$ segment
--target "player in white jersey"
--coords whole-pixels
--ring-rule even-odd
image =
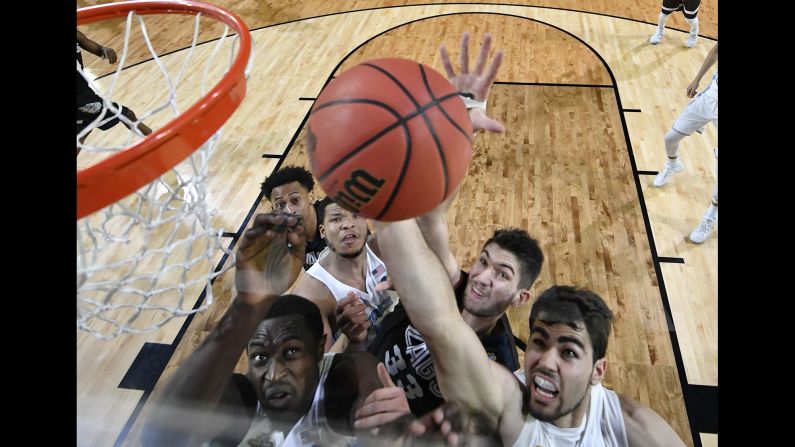
[[[695,99],[689,103],[673,124],[672,129],[667,132],[664,139],[668,159],[665,165],[655,178],[653,182],[653,186],[660,187],[669,182],[673,175],[680,172],[684,169],[684,164],[679,158],[679,145],[680,141],[694,132],[698,131],[711,122],[718,128],[718,74],[716,70],[709,85],[704,91],[697,93],[698,86],[706,73],[718,60],[718,45],[716,44],[710,51],[695,78],[687,88],[687,96]],[[717,176],[711,203],[698,226],[691,232],[689,239],[695,243],[703,243],[711,234],[717,222],[718,214],[718,189]],[[717,160],[717,147],[714,151]]]
[[[319,309],[310,301],[294,295],[282,295],[295,280],[304,265],[305,232],[298,217],[284,213],[259,214],[241,239],[236,259],[235,283],[238,294],[217,326],[175,373],[163,390],[145,425],[142,439],[144,445],[194,445],[299,446],[303,445],[350,446],[355,440],[354,423],[356,412],[371,393],[383,387],[376,372],[377,361],[370,353],[358,352],[324,356],[325,343]],[[232,374],[243,350],[249,359],[247,375]],[[408,413],[408,404],[404,397],[397,407]]]
[[[652,410],[630,399],[617,395],[601,386],[607,367],[606,351],[612,315],[602,299],[593,293],[564,286],[556,286],[544,292],[532,306],[529,323],[530,335],[525,356],[526,379],[524,386],[503,366],[489,360],[485,351],[475,334],[462,318],[456,304],[446,271],[426,243],[415,220],[378,225],[379,243],[393,283],[414,326],[423,336],[431,352],[438,382],[447,401],[456,403],[477,416],[480,431],[496,433],[503,445],[540,446],[684,446],[672,428]]]
[[[376,236],[367,239],[368,232],[366,219],[343,208],[327,197],[318,203],[317,210],[320,233],[328,245],[327,251],[320,258],[299,280],[293,292],[311,300],[318,305],[324,318],[324,329],[328,339],[327,349],[331,347],[334,336],[338,329],[347,336],[351,343],[361,345],[358,349],[363,349],[367,340],[373,337],[383,316],[391,312],[398,298],[386,291],[375,291],[375,286],[387,279],[387,272],[380,255]]]

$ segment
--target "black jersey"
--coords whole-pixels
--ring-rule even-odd
[[[315,232],[314,241],[306,241],[304,270],[308,270],[318,259],[321,253],[327,246],[326,240],[320,236],[319,224]],[[319,200],[313,204],[317,216],[318,214],[318,210]]]
[[[420,416],[444,403],[435,374],[429,351],[422,336],[411,324],[402,304],[398,304],[393,312],[383,318],[378,336],[368,345],[368,351],[372,353],[379,361],[383,361],[394,383],[405,390],[412,413],[416,416]],[[503,314],[490,334],[478,336],[490,359],[502,364],[511,371],[519,369],[518,355],[507,315]],[[459,309],[463,308],[463,300],[469,275],[462,271],[462,279],[454,291]]]
[[[80,71],[76,70],[76,84],[78,103],[81,103],[80,99],[97,96],[93,90],[92,90],[87,81],[81,73],[83,71],[84,65],[82,59],[81,50],[79,44],[77,44],[77,56],[76,54],[77,61],[80,67]]]

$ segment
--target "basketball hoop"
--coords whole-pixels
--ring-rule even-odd
[[[111,153],[103,159],[77,172],[77,327],[101,338],[109,339],[123,333],[151,332],[174,318],[204,310],[212,304],[211,281],[225,270],[214,271],[222,253],[231,254],[221,243],[219,230],[212,229],[212,212],[206,200],[207,164],[223,125],[243,100],[251,61],[252,42],[247,26],[235,14],[216,6],[188,0],[168,1],[143,0],[104,4],[77,10],[78,26],[113,19],[126,19],[124,46],[109,88],[100,95],[106,117],[119,118],[131,131],[124,145],[89,146],[79,140],[103,123],[99,117],[78,135],[78,147],[90,158]],[[133,123],[123,115],[111,97],[124,65],[134,17],[137,21],[146,44],[165,81],[169,94],[162,104],[137,115],[138,121]],[[183,14],[196,16],[191,47],[167,56],[173,59],[187,52],[178,74],[173,77],[150,42],[142,16],[154,14]],[[201,98],[181,112],[177,97],[182,77],[193,54],[212,51],[203,64]],[[196,51],[201,17],[208,17],[225,25],[220,39]],[[174,117],[145,137],[136,131],[139,123],[170,108]],[[223,74],[216,73],[222,64],[215,59],[216,53],[229,49],[229,66]],[[204,304],[194,309],[185,299],[198,297],[203,289],[206,293]],[[210,71],[221,77],[208,92],[205,87]],[[226,39],[230,26],[236,33],[235,38]],[[78,64],[78,73],[90,81]]]

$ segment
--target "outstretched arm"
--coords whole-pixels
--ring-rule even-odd
[[[492,38],[490,34],[486,34],[479,54],[474,72],[469,72],[469,33],[463,33],[461,40],[459,67],[459,73],[456,74],[445,45],[441,45],[439,49],[441,59],[446,73],[451,83],[462,93],[472,95],[475,101],[486,103],[490,89],[494,82],[502,60],[502,52],[498,51],[486,70]],[[447,272],[452,284],[457,284],[460,279],[460,266],[449,248],[448,210],[457,197],[461,184],[441,203],[428,213],[416,219],[422,233],[427,244],[438,258]],[[474,131],[504,132],[504,126],[499,122],[485,115],[485,108],[473,107],[468,109]]]
[[[251,227],[243,234],[236,258],[235,282],[238,294],[217,326],[176,372],[164,389],[144,429],[144,444],[149,445],[172,445],[200,443],[211,439],[226,427],[216,424],[225,414],[209,417],[223,397],[233,399],[224,403],[232,413],[238,412],[243,404],[239,394],[229,389],[231,376],[242,351],[276,298],[284,292],[295,279],[303,266],[304,252],[304,230],[297,218],[284,212],[257,215]],[[287,240],[293,244],[288,248]],[[220,407],[218,413],[225,412]]]
[[[88,38],[78,30],[77,33],[77,42],[80,46],[82,48],[103,59],[108,59],[110,64],[114,64],[117,59],[116,53],[112,48],[104,47]]]
[[[691,98],[695,96],[700,82],[703,77],[712,66],[717,62],[718,58],[718,44],[716,43],[714,47],[710,50],[701,67],[695,78],[687,88],[687,96]]]
[[[460,265],[450,249],[449,238],[448,211],[451,205],[456,198],[461,187],[461,183],[450,196],[432,210],[415,219],[426,242],[429,247],[440,261],[448,276],[452,285],[457,285],[461,278],[461,274]]]
[[[397,291],[413,325],[423,336],[430,350],[439,384],[446,399],[461,404],[465,411],[474,411],[484,415],[495,427],[507,403],[503,390],[495,380],[495,367],[502,367],[490,361],[482,345],[472,329],[464,322],[457,307],[448,276],[426,243],[415,221],[409,220],[389,224],[379,229],[379,237],[385,263]]]

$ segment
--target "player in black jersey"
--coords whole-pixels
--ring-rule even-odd
[[[665,24],[669,15],[673,12],[682,10],[686,22],[690,25],[689,35],[685,43],[686,47],[691,48],[695,46],[698,36],[698,19],[697,15],[701,0],[663,0],[660,14],[658,20],[658,27],[654,34],[650,37],[650,43],[654,45],[658,44],[662,40]]]
[[[307,231],[306,256],[304,264],[304,270],[308,270],[317,260],[321,253],[327,246],[325,239],[320,236],[318,225],[317,201],[313,200],[313,190],[315,183],[311,173],[302,167],[294,166],[287,166],[269,176],[261,185],[262,194],[269,200],[276,211],[283,211],[301,216],[303,224]]]
[[[127,127],[131,129],[130,123],[119,119],[119,115],[114,116],[112,111],[103,106],[104,101],[91,87],[82,73],[84,68],[82,59],[81,48],[103,59],[107,59],[110,64],[114,64],[117,59],[116,53],[113,49],[103,46],[91,40],[78,30],[77,35],[77,61],[80,69],[76,72],[77,96],[77,136],[100,116],[98,128],[104,131],[109,129],[121,122]],[[126,107],[113,102],[114,107],[120,109],[120,114],[125,116],[132,123],[137,123],[136,127],[141,134],[145,136],[151,134],[152,130],[146,124],[139,122],[137,117],[133,111]],[[93,127],[78,139],[81,145],[93,129]],[[77,147],[78,155],[81,147]]]
[[[497,230],[483,246],[479,256],[467,272],[462,271],[449,246],[448,211],[458,193],[458,189],[452,195],[430,212],[416,219],[425,241],[444,267],[455,290],[456,303],[462,317],[478,337],[488,356],[511,371],[516,371],[520,366],[513,335],[506,313],[509,307],[516,307],[528,302],[531,296],[530,289],[539,275],[543,262],[543,253],[538,243],[525,230],[514,228]],[[412,325],[404,308],[399,304],[395,310],[384,318],[378,335],[367,347],[385,366],[393,381],[405,390],[413,414],[420,415],[435,408],[443,402],[430,354],[422,335]],[[478,100],[485,101],[501,60],[501,53],[497,52],[488,71],[481,71],[486,66],[491,38],[487,35],[482,46],[477,65],[480,69],[469,75],[465,66],[461,65],[460,74],[456,75],[446,50],[440,47],[441,57],[448,77],[458,90],[473,92]],[[471,108],[470,114],[474,127],[498,133],[504,129],[502,124],[486,116],[484,109]],[[468,35],[462,37],[462,54],[468,54]],[[491,125],[474,124],[476,118]],[[476,117],[471,116],[474,109],[480,114]]]

